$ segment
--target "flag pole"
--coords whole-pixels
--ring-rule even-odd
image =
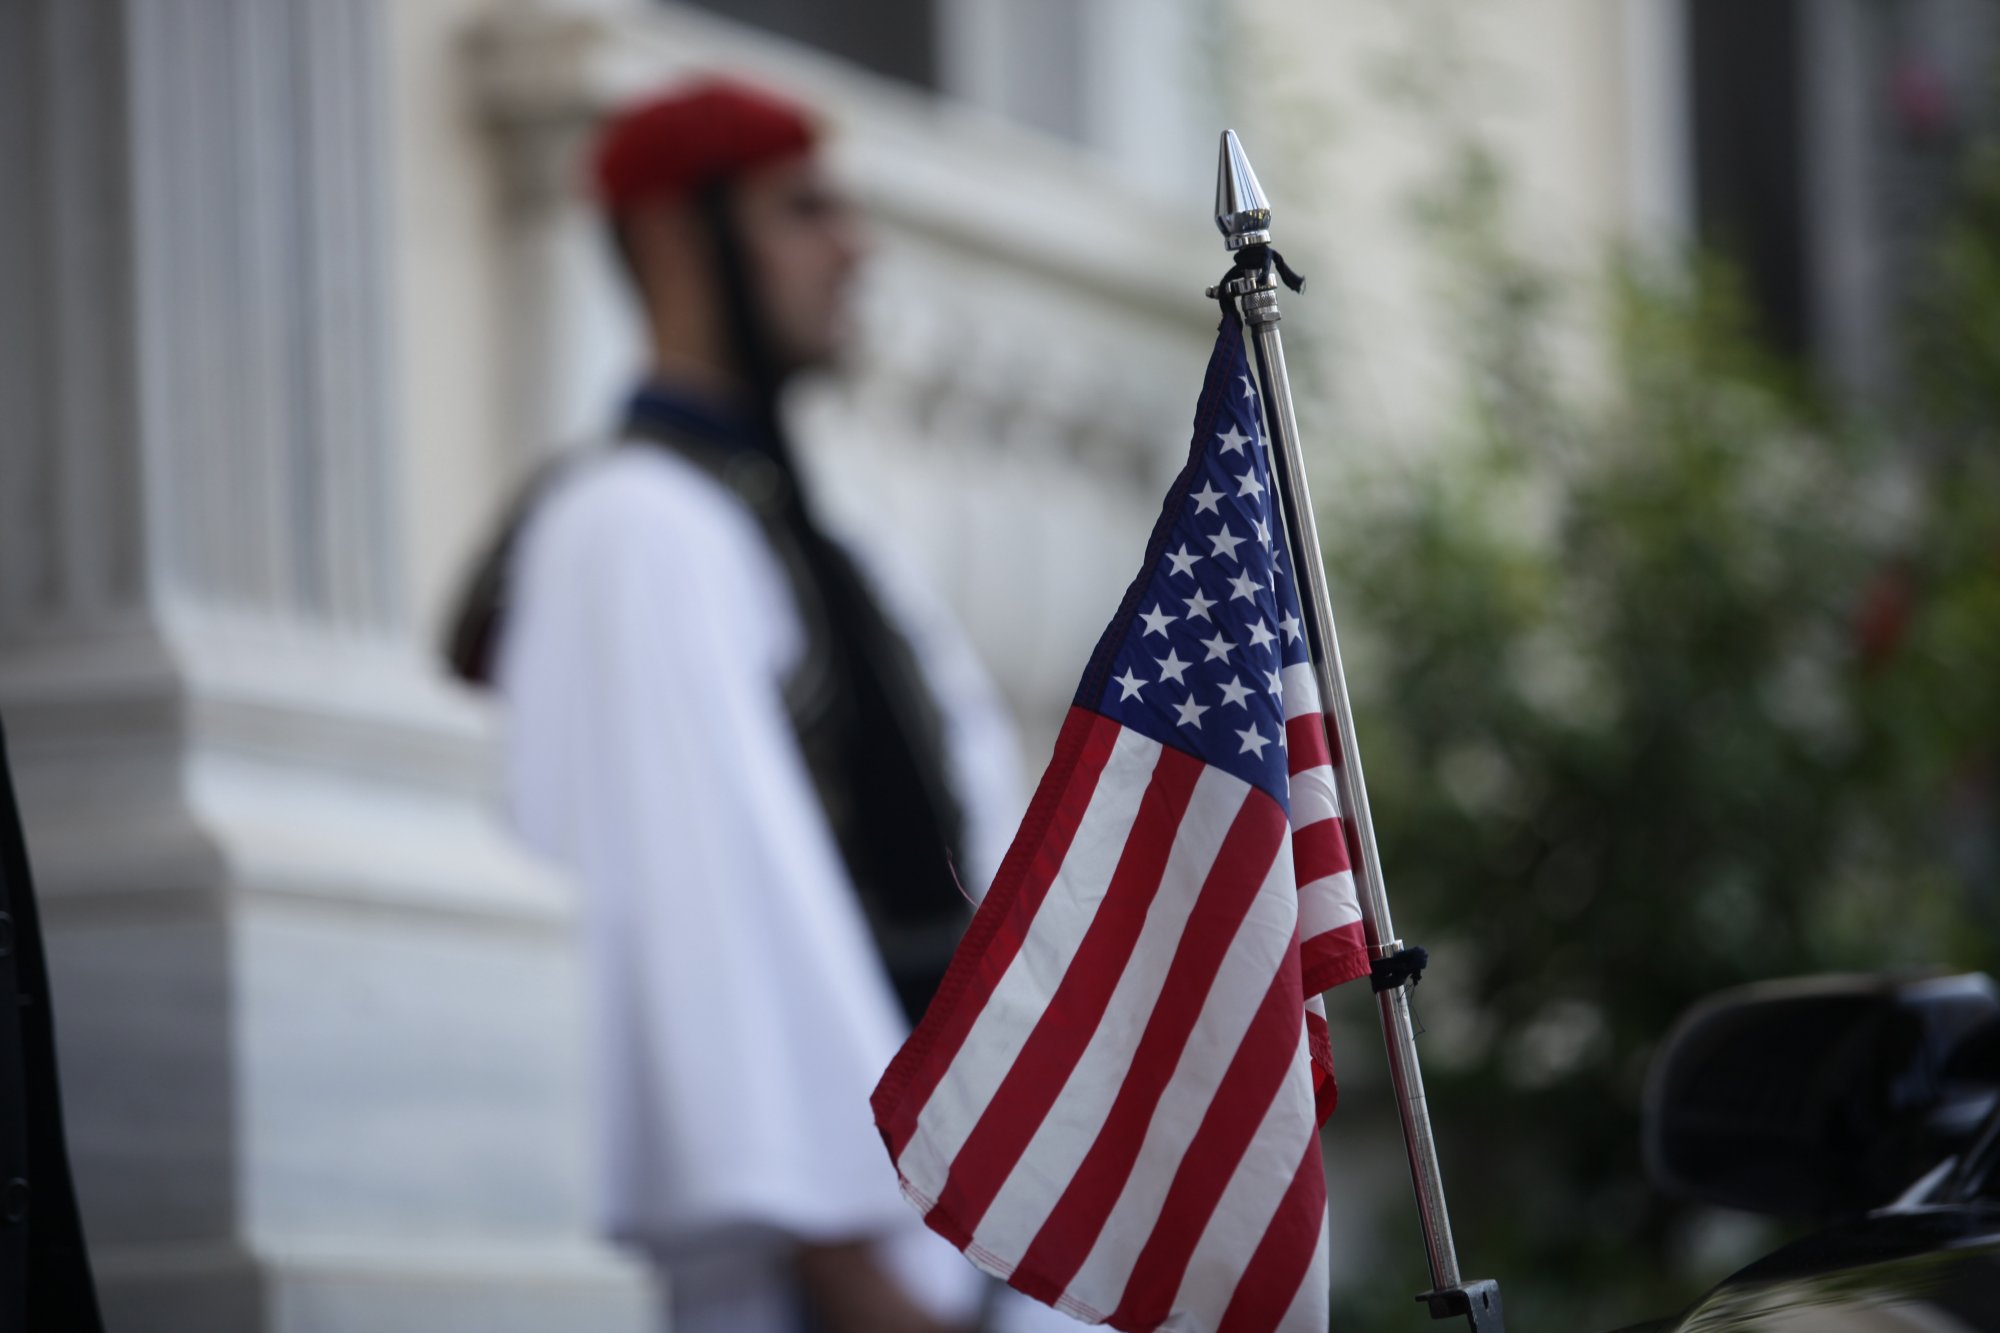
[[[1332,608],[1280,334],[1276,268],[1292,277],[1271,247],[1271,209],[1233,129],[1221,136],[1215,220],[1238,264],[1212,295],[1234,300],[1251,343],[1293,572],[1296,577],[1318,689],[1330,719],[1339,798],[1358,844],[1357,887],[1371,963],[1383,963],[1405,953],[1393,927],[1355,734],[1351,701],[1341,661]],[[1397,1101],[1433,1288],[1419,1296],[1436,1320],[1465,1315],[1475,1333],[1501,1333],[1502,1317],[1499,1288],[1493,1280],[1464,1281],[1456,1254],[1415,1041],[1408,976],[1377,988],[1391,1081]]]

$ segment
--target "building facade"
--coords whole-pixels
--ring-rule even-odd
[[[0,644],[0,684],[49,934],[73,1153],[108,1319],[117,1331],[640,1330],[651,1317],[643,1278],[589,1234],[570,890],[514,848],[496,805],[491,716],[443,677],[432,649],[455,582],[517,480],[552,448],[589,446],[637,365],[633,332],[580,187],[579,149],[605,109],[686,71],[723,67],[792,88],[832,117],[838,159],[877,231],[855,372],[796,404],[813,467],[838,518],[891,531],[962,613],[1018,714],[1032,772],[1137,554],[1178,457],[1215,310],[1201,292],[1225,267],[1208,216],[1216,129],[1235,118],[1280,208],[1281,241],[1319,262],[1313,302],[1298,302],[1301,352],[1333,427],[1367,439],[1420,438],[1431,362],[1421,258],[1397,211],[1427,152],[1368,92],[1384,60],[1422,37],[1398,5],[1191,0],[871,0],[846,8],[778,0],[0,0]],[[1581,240],[1684,225],[1678,5],[1517,0],[1476,36],[1509,79],[1493,122],[1532,184],[1529,224]],[[1336,1166],[1397,1189],[1394,1149],[1363,1135]],[[1344,1068],[1365,1089],[1373,1039],[1363,1027]],[[1346,1265],[1363,1263],[1371,1237],[1347,1235]]]

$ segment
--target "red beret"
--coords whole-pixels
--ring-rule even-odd
[[[632,106],[613,116],[600,133],[594,153],[594,176],[599,199],[608,212],[619,213],[648,198],[680,196],[714,182],[809,151],[818,139],[818,129],[804,108],[764,89],[722,78],[707,78]]]

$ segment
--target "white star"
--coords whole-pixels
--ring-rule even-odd
[[[1213,544],[1213,555],[1226,555],[1233,559],[1237,559],[1235,547],[1247,539],[1233,535],[1225,524],[1217,534],[1211,535],[1210,539]]]
[[[1240,754],[1254,752],[1257,758],[1261,761],[1263,748],[1270,743],[1269,739],[1262,737],[1258,728],[1254,726],[1236,732],[1241,742]]]
[[[1162,671],[1162,681],[1171,677],[1176,683],[1186,685],[1182,674],[1192,664],[1180,661],[1175,650],[1171,649],[1168,656],[1162,659],[1157,659]]]
[[[1188,608],[1187,617],[1191,619],[1197,617],[1213,621],[1208,612],[1216,603],[1205,595],[1198,589],[1195,595],[1185,600]]]
[[[1243,434],[1232,424],[1229,431],[1217,437],[1223,453],[1241,453],[1245,445],[1253,438]]]
[[[1184,542],[1179,551],[1168,555],[1167,559],[1172,567],[1171,573],[1192,575],[1192,567],[1200,557],[1196,554],[1189,552]]]
[[[1262,648],[1276,641],[1277,637],[1265,624],[1261,619],[1252,625],[1251,632],[1251,643],[1253,647]]]
[[[1301,623],[1296,616],[1287,610],[1286,615],[1280,620],[1279,625],[1284,634],[1287,643],[1298,641],[1301,637]]]
[[[1113,678],[1113,682],[1121,687],[1120,703],[1139,696],[1141,686],[1146,683],[1135,675],[1129,666],[1123,676]]]
[[[1268,548],[1273,546],[1270,529],[1265,521],[1260,518],[1252,522],[1257,541]]]
[[[1165,635],[1167,627],[1176,617],[1164,612],[1162,608],[1157,604],[1151,612],[1143,612],[1141,618],[1146,626],[1145,635],[1158,634]]]
[[[1267,687],[1276,698],[1282,700],[1283,694],[1283,688],[1280,673],[1275,671],[1266,672],[1268,683]]]
[[[1218,501],[1223,498],[1222,493],[1215,490],[1210,482],[1205,480],[1203,490],[1190,496],[1197,504],[1197,514],[1205,512],[1218,513],[1216,506]]]
[[[1245,599],[1254,601],[1258,591],[1256,582],[1252,574],[1247,571],[1231,580],[1232,596],[1230,600]]]
[[[1244,387],[1244,397],[1247,399],[1255,399],[1255,389],[1249,376],[1246,374],[1238,376]]]
[[[1250,694],[1249,688],[1241,684],[1237,677],[1231,676],[1221,684],[1223,705],[1233,704],[1247,708],[1246,701]]]
[[[1202,714],[1209,710],[1209,706],[1200,705],[1194,702],[1191,693],[1187,700],[1175,706],[1177,711],[1177,725],[1199,727]]]
[[[1201,642],[1208,651],[1208,655],[1203,661],[1226,660],[1227,654],[1237,646],[1228,640],[1219,631],[1210,639]]]
[[[1264,494],[1265,489],[1252,470],[1238,477],[1238,495],[1260,496]]]

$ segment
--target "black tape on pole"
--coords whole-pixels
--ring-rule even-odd
[[[1418,946],[1410,946],[1386,957],[1374,960],[1371,964],[1371,986],[1376,993],[1402,986],[1407,982],[1412,988],[1421,980],[1424,969],[1428,966],[1428,950]]]

